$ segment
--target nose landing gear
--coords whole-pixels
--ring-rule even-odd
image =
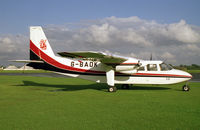
[[[187,84],[183,86],[182,89],[184,91],[189,91],[190,89],[189,84],[188,86]]]

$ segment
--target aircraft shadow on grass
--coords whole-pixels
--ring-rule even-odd
[[[85,85],[69,85],[51,84],[39,83],[31,81],[23,81],[23,84],[17,85],[18,86],[36,86],[47,87],[58,88],[60,89],[52,90],[48,90],[53,92],[60,91],[75,91],[79,90],[92,89],[102,91],[106,91],[107,93],[107,88],[108,88],[107,84],[97,84],[97,83]],[[170,88],[158,86],[134,86],[134,85],[130,87],[129,90],[166,90],[170,89]],[[120,85],[116,85],[117,88],[122,90]]]

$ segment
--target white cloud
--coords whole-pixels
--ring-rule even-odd
[[[148,46],[152,45],[149,41],[144,38],[145,37],[135,32],[133,29],[129,28],[125,30],[120,32],[118,36],[118,38],[122,40],[123,42],[123,40],[127,42],[129,42],[133,44],[137,44],[141,45]]]
[[[168,59],[167,61],[173,62],[175,64],[185,64],[196,63],[200,64],[200,61],[195,59],[198,59],[200,55],[200,27],[192,25],[187,24],[183,19],[176,23],[166,24],[162,24],[157,22],[153,20],[149,21],[149,20],[142,19],[136,16],[124,18],[120,18],[112,16],[107,18],[89,21],[59,25],[47,25],[44,29],[47,36],[54,51],[89,51],[108,51],[112,53],[133,56],[139,58],[149,59],[150,54],[153,53],[154,59]],[[29,51],[28,47],[29,43],[27,35],[21,35],[17,36],[13,35],[5,35],[0,37],[0,46],[1,44],[0,53],[0,58],[4,57],[2,62],[6,62],[5,59],[22,58],[27,58],[28,52]]]
[[[8,60],[17,59],[22,59],[20,58],[26,59],[24,58],[28,59],[30,57],[28,56],[29,48],[28,50],[29,44],[27,36],[19,35],[7,35],[5,36],[0,36],[0,64],[9,64]]]
[[[157,24],[156,22],[152,20],[153,21],[149,21],[142,19],[138,18],[140,17],[134,16],[133,16],[125,18],[120,18],[113,16],[112,17],[108,17],[104,19],[101,20],[101,22],[107,22],[113,24],[111,25],[115,25],[125,27],[130,27],[137,28],[136,25],[140,25],[151,26]]]
[[[1,44],[0,51],[1,53],[6,52],[4,53],[9,53],[17,50],[16,49],[16,48],[14,44],[13,45],[14,40],[13,42],[12,39],[10,37],[6,36],[7,37],[0,38],[0,46]]]
[[[105,23],[99,26],[97,25],[92,25],[87,28],[85,28],[80,30],[80,34],[85,35],[86,35],[87,40],[86,38],[86,40],[89,42],[100,43],[105,44],[103,43],[108,43],[110,41],[112,34],[116,33],[118,31],[114,26],[107,24],[109,23]]]
[[[169,24],[163,32],[164,36],[165,34],[166,36],[179,41],[185,43],[196,43],[200,42],[200,35],[196,32],[193,30],[192,30],[191,26],[190,26],[187,24],[186,23],[184,20],[182,20],[178,23]]]

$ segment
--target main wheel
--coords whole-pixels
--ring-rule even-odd
[[[109,87],[108,90],[110,92],[116,92],[117,88],[115,87]]]
[[[184,85],[182,88],[183,91],[189,91],[190,89],[191,88],[187,85]]]

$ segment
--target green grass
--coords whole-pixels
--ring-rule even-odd
[[[183,84],[170,85],[154,86],[134,86],[129,90],[124,90],[118,89],[117,93],[108,93],[106,84],[96,84],[92,82],[74,78],[61,78],[17,76],[0,76],[0,129],[3,130],[11,129],[18,130],[49,130],[70,129],[68,130],[93,129],[101,130],[108,129],[120,129],[127,130],[134,129],[138,130],[145,129],[200,129],[200,83],[190,82],[191,92],[185,92],[181,91],[181,87]]]
[[[187,70],[187,72],[192,73],[200,73],[200,70]]]

